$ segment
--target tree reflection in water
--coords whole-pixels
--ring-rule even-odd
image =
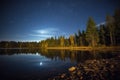
[[[59,60],[57,59],[64,61],[68,60],[68,59],[72,62],[77,62],[77,63],[86,61],[87,60],[97,59],[110,58],[114,57],[119,56],[118,52],[114,52],[108,51],[104,52],[106,51],[82,51],[76,50],[78,51],[74,50],[54,50],[40,49],[42,50],[38,49],[1,49],[0,51],[0,55],[7,55],[22,54],[34,54],[39,56],[40,55],[44,56],[52,60]],[[40,65],[43,65],[42,61],[41,63],[40,61]]]

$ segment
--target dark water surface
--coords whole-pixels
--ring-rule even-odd
[[[58,75],[58,74],[67,72],[69,67],[77,65],[77,63],[82,62],[83,64],[86,60],[99,59],[108,59],[120,56],[119,52],[112,51],[114,52],[108,51],[90,51],[76,51],[58,50],[36,50],[18,49],[12,49],[4,50],[6,49],[1,49],[0,52],[0,80],[46,80],[51,77]]]

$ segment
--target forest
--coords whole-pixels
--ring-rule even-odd
[[[116,10],[112,16],[110,15],[106,15],[105,22],[104,24],[100,24],[98,27],[97,25],[92,17],[89,17],[87,22],[86,25],[86,30],[80,31],[82,30],[77,30],[79,31],[74,34],[71,34],[67,39],[66,37],[61,35],[62,36],[56,37],[52,37],[45,40],[43,40],[39,42],[24,42],[8,41],[0,41],[0,48],[39,48],[56,47],[79,47],[84,46],[97,47],[114,46],[120,46],[120,10]]]

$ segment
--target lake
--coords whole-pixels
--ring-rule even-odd
[[[83,63],[88,60],[92,60],[97,59],[97,60],[102,59],[108,59],[115,58],[119,56],[120,56],[120,52],[118,51],[84,51],[66,50],[38,50],[20,49],[1,49],[0,52],[0,80],[47,80],[49,78],[53,77],[62,73],[67,73],[69,68],[78,64],[79,63]]]

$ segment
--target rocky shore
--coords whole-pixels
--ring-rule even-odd
[[[120,57],[112,59],[107,59],[95,60],[97,59],[92,60],[88,60],[83,63],[78,63],[78,65],[70,67],[68,70],[68,73],[64,73],[49,79],[47,80],[120,80],[120,75],[119,77],[120,71]]]

